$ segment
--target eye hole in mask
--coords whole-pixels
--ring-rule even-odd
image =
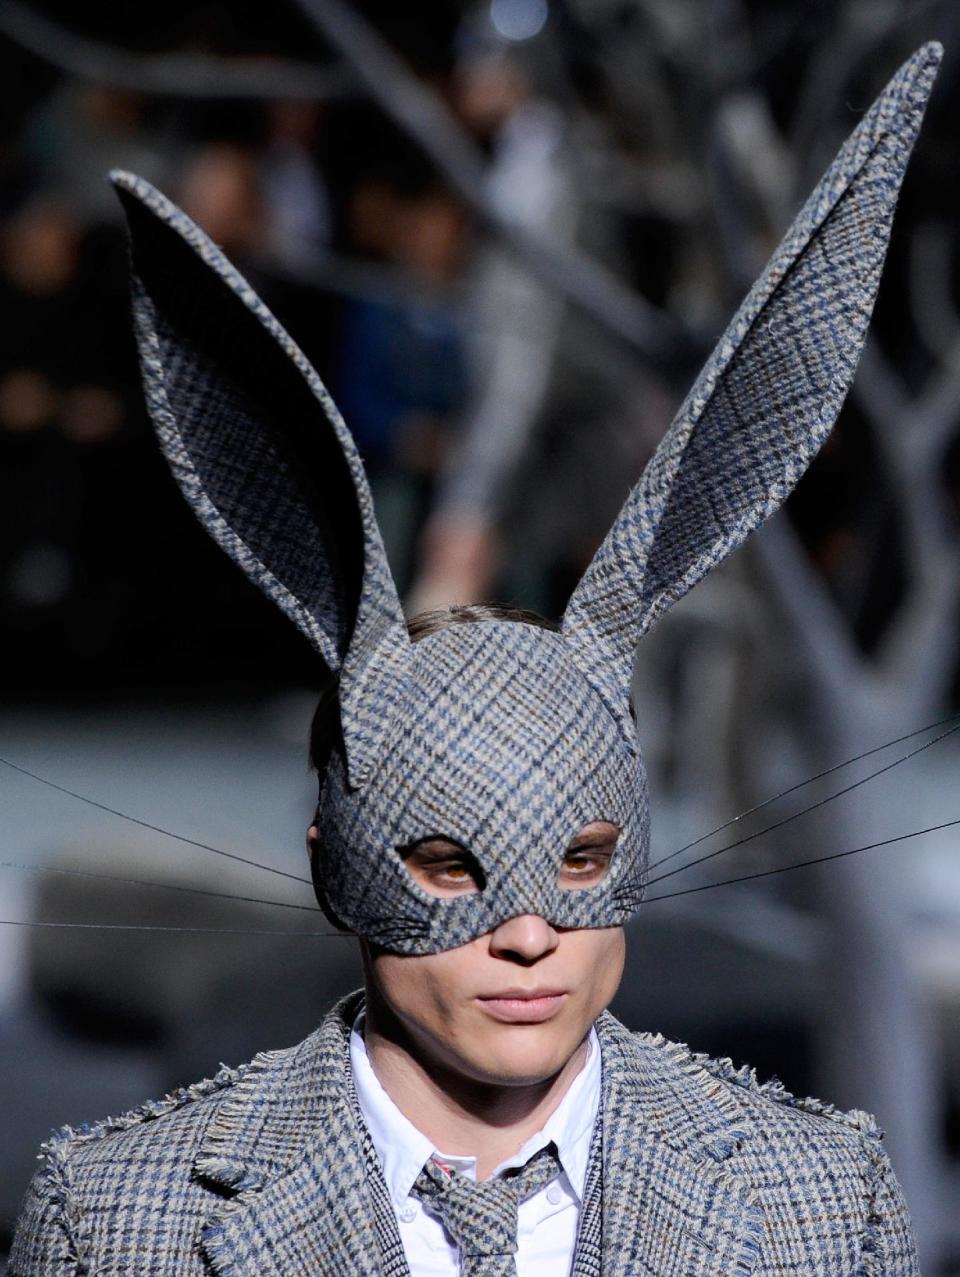
[[[401,859],[414,881],[429,894],[439,898],[451,898],[483,891],[486,881],[483,871],[474,856],[457,842],[443,836],[437,835],[422,839],[400,850]],[[608,821],[597,821],[589,824],[579,831],[563,854],[558,874],[558,886],[564,890],[583,890],[597,885],[608,873],[620,832],[619,827]]]
[[[595,821],[582,828],[569,845],[563,856],[558,875],[558,886],[563,890],[582,890],[595,886],[603,880],[609,871],[620,834],[620,827],[608,821]]]
[[[430,836],[398,850],[402,860],[415,882],[431,895],[441,898],[450,898],[482,891],[487,880],[476,858],[456,841],[442,836]]]

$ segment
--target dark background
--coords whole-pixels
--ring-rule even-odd
[[[491,596],[556,616],[718,334],[833,152],[898,65],[923,39],[942,39],[946,58],[903,191],[869,349],[835,434],[789,504],[788,517],[676,609],[640,654],[636,691],[654,795],[655,856],[667,852],[803,777],[957,710],[956,515],[960,493],[956,110],[960,12],[954,3],[738,3],[728,0],[495,0],[491,3],[352,4],[344,37],[339,5],[277,3],[0,5],[0,753],[76,792],[180,834],[299,872],[313,789],[305,738],[320,676],[309,647],[208,540],[173,487],[144,415],[129,320],[123,231],[105,171],[127,166],[158,183],[221,243],[313,359],[359,439],[396,576],[411,607]],[[647,907],[631,928],[631,965],[617,1008],[626,1020],[778,1074],[791,1088],[877,1111],[908,1190],[929,1274],[960,1272],[956,1211],[960,1149],[960,860],[951,830],[830,866]],[[93,1118],[305,1034],[332,999],[359,979],[350,941],[0,926],[1,1249],[40,1141],[52,1124]],[[310,903],[304,892],[88,807],[0,766],[2,919],[313,931],[315,916],[80,877],[77,870]],[[707,883],[891,837],[957,818],[953,741],[947,740],[872,783],[663,887]],[[755,818],[758,829],[897,756],[887,753]],[[553,246],[552,265],[507,242],[498,215]],[[426,147],[397,115],[419,93]],[[583,305],[583,269],[600,282]]]

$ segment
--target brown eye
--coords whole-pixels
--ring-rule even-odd
[[[564,872],[572,876],[585,876],[594,871],[597,865],[597,857],[581,852],[569,853],[564,857],[563,865]]]
[[[620,831],[618,827],[609,822],[592,822],[579,832],[565,852],[560,867],[558,884],[562,889],[573,890],[591,887],[602,881],[609,869]]]
[[[408,871],[415,882],[430,894],[440,898],[470,894],[483,889],[484,877],[474,857],[457,843],[444,838],[432,837],[420,841],[399,851]]]

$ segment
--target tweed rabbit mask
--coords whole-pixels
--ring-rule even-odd
[[[339,683],[342,741],[321,784],[321,878],[329,906],[355,932],[397,953],[430,953],[463,944],[518,913],[535,913],[562,927],[606,927],[625,921],[642,901],[649,827],[645,773],[628,702],[636,644],[666,610],[778,508],[823,443],[851,382],[877,288],[897,194],[940,56],[933,43],[908,60],[845,144],[732,321],[570,600],[558,634],[520,623],[485,622],[448,628],[411,644],[355,444],[319,378],[299,349],[215,246],[184,214],[146,182],[122,171],[113,175],[131,231],[134,312],[148,405],[174,476],[209,533],[308,638]],[[403,863],[402,849],[431,834],[452,839],[473,854],[484,876],[479,892],[438,900],[416,884]],[[582,826],[603,819],[621,827],[612,865],[601,883],[580,891],[561,890],[557,878],[565,850]]]

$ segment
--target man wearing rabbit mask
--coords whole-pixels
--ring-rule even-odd
[[[737,313],[575,592],[558,629],[523,616],[467,609],[409,633],[382,548],[362,467],[348,430],[301,352],[209,240],[154,188],[127,173],[114,176],[131,227],[134,309],[148,403],[174,475],[209,532],[311,640],[336,681],[337,699],[310,845],[319,899],[328,915],[363,941],[367,992],[345,1000],[300,1047],[269,1054],[128,1116],[53,1137],[32,1187],[11,1256],[14,1274],[384,1274],[388,1277],[679,1274],[911,1275],[917,1272],[907,1213],[872,1119],[794,1098],[658,1037],[631,1034],[605,1013],[623,969],[623,924],[642,902],[648,855],[647,784],[628,697],[636,644],[667,609],[780,505],[828,433],[852,378],[880,274],[895,201],[941,51],[928,44],[904,65],[840,152]]]

